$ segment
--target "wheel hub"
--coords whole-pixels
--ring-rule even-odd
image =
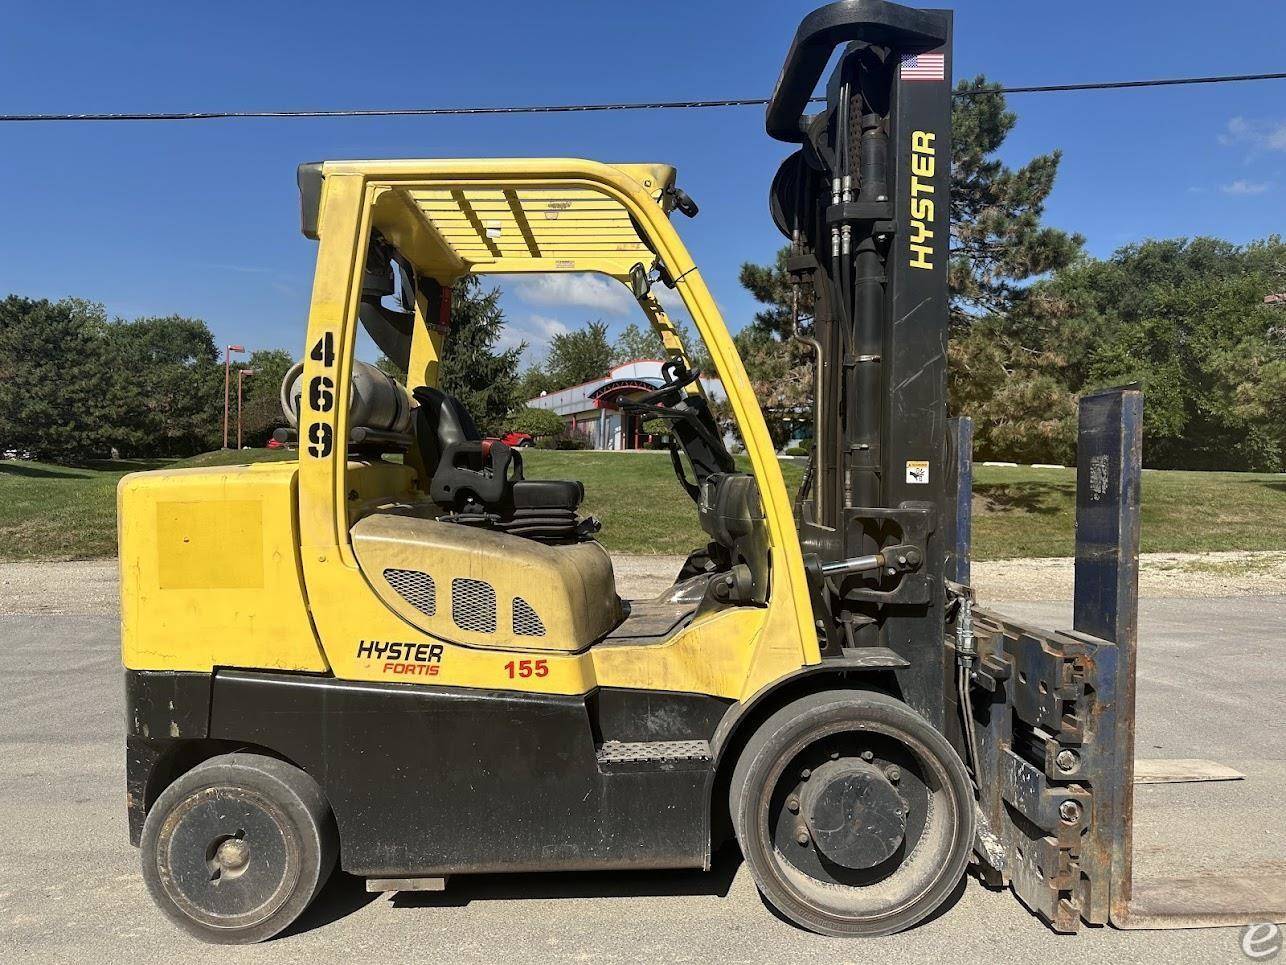
[[[158,840],[158,862],[163,886],[186,915],[207,926],[224,928],[245,927],[266,919],[287,899],[300,872],[298,850],[292,838],[285,833],[285,816],[270,802],[244,789],[224,787],[200,791],[181,803],[168,817]]]
[[[234,836],[223,841],[217,846],[213,860],[217,870],[225,877],[230,877],[244,870],[250,859],[250,852],[248,844],[243,840]]]
[[[908,805],[880,767],[855,758],[843,758],[827,762],[813,771],[800,796],[801,816],[812,842],[827,859],[846,868],[861,870],[875,867],[895,854],[905,839]]]

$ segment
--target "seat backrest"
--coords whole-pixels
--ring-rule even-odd
[[[427,472],[431,475],[436,471],[442,455],[451,444],[468,441],[480,441],[482,436],[468,411],[458,399],[436,388],[421,385],[411,393],[418,404],[415,414],[414,428],[419,450]]]

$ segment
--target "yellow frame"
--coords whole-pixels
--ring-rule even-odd
[[[456,160],[327,162],[319,221],[319,247],[305,354],[305,386],[320,378],[333,388],[333,400],[323,412],[304,392],[299,465],[299,519],[300,551],[311,615],[329,664],[338,678],[383,680],[383,663],[357,656],[358,643],[369,640],[443,643],[443,656],[434,675],[417,682],[580,695],[600,685],[697,692],[740,699],[804,664],[821,661],[791,504],[770,436],[738,354],[698,269],[668,219],[664,191],[673,181],[673,169],[658,165],[614,165],[571,159]],[[666,265],[721,378],[760,489],[771,547],[771,588],[767,607],[730,609],[694,625],[663,646],[594,648],[578,653],[540,653],[547,666],[541,676],[522,677],[505,670],[506,663],[531,656],[519,650],[476,649],[435,640],[408,625],[382,603],[359,569],[348,538],[349,467],[345,457],[349,385],[367,240],[376,227],[420,270],[449,285],[464,273],[599,272],[626,284],[638,254],[567,259],[494,257],[471,265],[454,252],[416,205],[409,192],[459,186],[498,188],[588,187],[620,205],[633,218],[645,240]],[[410,386],[435,383],[443,336],[425,317],[420,303],[411,355]],[[648,297],[642,306],[672,354],[684,351],[658,302]]]

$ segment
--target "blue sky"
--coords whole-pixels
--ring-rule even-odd
[[[765,137],[759,107],[722,110],[521,117],[0,125],[0,291],[50,298],[74,295],[101,301],[117,316],[181,313],[206,319],[219,341],[300,350],[315,247],[299,234],[294,170],[299,161],[345,157],[577,155],[605,160],[669,162],[703,211],[679,226],[734,330],[755,310],[735,279],[742,260],[768,260],[781,242],[767,215],[766,188],[787,147]],[[601,3],[427,3],[369,6],[319,1],[307,3],[9,3],[0,40],[0,112],[154,111],[464,105],[764,96],[770,91],[794,27],[814,3],[657,2],[643,7]],[[1004,150],[1012,163],[1059,146],[1065,159],[1046,220],[1084,235],[1098,256],[1140,238],[1213,233],[1240,242],[1282,231],[1286,192],[1286,81],[1196,88],[1014,96],[1021,123]],[[1285,70],[1286,3],[1226,0],[1216,9],[1195,0],[1040,3],[1029,0],[962,0],[957,4],[956,72],[1017,84]],[[539,342],[551,332],[600,316],[617,328],[633,318],[628,303],[591,285],[506,287],[510,336]]]

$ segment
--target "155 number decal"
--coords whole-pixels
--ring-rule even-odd
[[[511,661],[503,665],[510,679],[535,677],[540,678],[546,677],[549,673],[548,661],[544,659],[528,660]]]

